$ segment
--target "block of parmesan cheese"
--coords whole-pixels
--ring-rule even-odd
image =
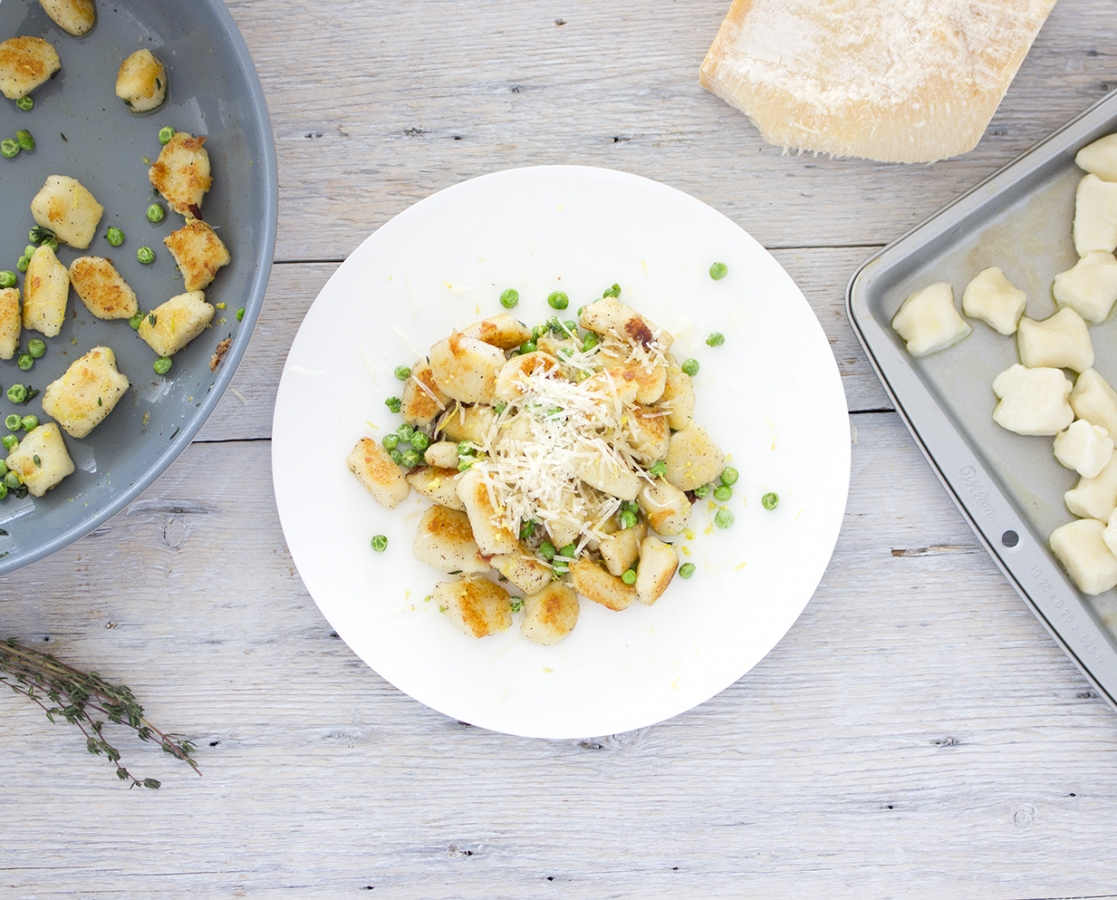
[[[748,115],[768,142],[782,147],[891,162],[930,162],[963,153],[975,147],[1056,0],[735,0],[701,67],[700,84]]]

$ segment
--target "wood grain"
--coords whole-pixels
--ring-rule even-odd
[[[833,563],[804,615],[768,658],[729,690],[682,717],[638,732],[578,742],[529,741],[483,732],[428,711],[383,682],[340,643],[307,596],[288,557],[268,489],[268,442],[197,443],[136,503],[98,532],[42,563],[0,581],[0,613],[9,631],[134,686],[154,720],[182,730],[200,745],[201,779],[126,740],[129,764],[166,782],[159,794],[114,790],[110,769],[89,757],[67,727],[51,727],[26,703],[0,705],[5,798],[22,816],[0,823],[0,884],[14,895],[58,896],[88,880],[120,884],[119,897],[137,894],[143,873],[158,873],[167,890],[212,895],[332,894],[371,885],[390,896],[442,897],[631,896],[676,892],[698,896],[772,896],[791,878],[807,894],[891,896],[902,883],[952,897],[977,889],[994,897],[1104,895],[1117,874],[1107,835],[1117,789],[1115,717],[1063,655],[981,550],[892,413],[858,415],[850,504]]]
[[[972,153],[928,166],[889,165],[860,160],[788,155],[764,142],[748,119],[698,86],[697,71],[729,4],[719,1],[602,4],[589,0],[505,2],[372,4],[359,0],[288,1],[281,17],[270,0],[234,0],[228,5],[247,37],[271,108],[280,164],[281,208],[277,257],[283,260],[340,259],[370,232],[412,203],[460,180],[504,168],[540,164],[582,164],[616,168],[659,180],[692,194],[734,219],[767,247],[858,246],[887,244],[1117,87],[1117,26],[1109,0],[1080,0],[1055,6],[983,140]]]
[[[888,402],[844,317],[844,287],[862,260],[1117,86],[1117,25],[1110,0],[1063,0],[1042,31],[981,145],[956,161],[909,167],[790,155],[763,143],[747,119],[697,87],[697,69],[728,2],[429,2],[391,4],[352,0],[229,0],[268,95],[280,161],[281,223],[267,302],[233,385],[193,446],[137,502],[90,536],[0,581],[2,630],[133,687],[154,721],[197,742],[203,778],[120,733],[126,764],[165,783],[159,792],[126,791],[67,726],[53,726],[26,700],[0,700],[0,896],[18,898],[280,897],[529,898],[980,896],[989,900],[1117,896],[1117,865],[1110,836],[1117,809],[1117,719],[1004,581],[941,488]],[[465,178],[508,167],[544,163],[607,165],[662,180],[714,205],[768,246],[803,289],[833,346],[853,416],[853,474],[844,527],[827,574],[804,614],[771,654],[731,688],[683,716],[636,732],[559,743],[510,738],[450,720],[406,697],[364,665],[331,630],[304,589],[284,543],[271,491],[269,425],[284,358],[304,313],[340,261],[365,237],[416,200]]]

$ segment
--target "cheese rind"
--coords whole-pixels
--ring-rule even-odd
[[[1056,0],[929,0],[915,4],[901,0],[735,0],[700,69],[701,85],[747,114],[769,143],[840,156],[857,156],[889,162],[930,162],[967,152],[976,145]]]

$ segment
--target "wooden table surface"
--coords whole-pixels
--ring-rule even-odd
[[[844,288],[861,261],[1117,87],[1117,21],[1112,0],[1062,0],[1046,23],[979,147],[963,157],[931,165],[902,166],[785,153],[764,143],[746,118],[698,87],[698,69],[729,1],[375,2],[364,0],[227,0],[257,65],[270,107],[279,159],[280,215],[275,260],[263,313],[231,390],[190,449],[135,503],[89,537],[0,581],[2,631],[133,687],[153,721],[196,742],[203,778],[121,732],[117,738],[133,771],[163,779],[161,791],[128,791],[67,725],[50,725],[36,707],[12,695],[0,700],[0,897],[34,897],[852,897],[918,896],[1005,898],[1117,897],[1117,719],[1005,581],[937,482],[875,378],[844,317]],[[663,181],[721,210],[770,249],[803,289],[833,344],[854,424],[852,481],[845,523],[827,574],[803,615],[771,654],[736,684],[700,707],[654,727],[581,741],[524,740],[486,732],[434,713],[385,683],[338,640],[303,587],[283,540],[270,485],[270,420],[281,367],[300,320],[332,271],[367,235],[419,199],[462,180],[503,168],[540,163],[604,165]]]

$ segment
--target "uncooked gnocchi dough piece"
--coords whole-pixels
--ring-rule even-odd
[[[1117,182],[1117,134],[1111,134],[1095,141],[1080,150],[1075,157],[1075,161],[1078,166],[1088,172],[1106,181]]]
[[[980,272],[967,286],[963,294],[962,311],[967,317],[980,319],[1004,336],[1015,333],[1026,306],[1026,294],[1012,284],[999,267],[989,267]]]
[[[1039,321],[1024,317],[1020,320],[1017,336],[1018,349],[1021,363],[1030,368],[1048,367],[1055,368],[1069,368],[1076,372],[1086,371],[1093,366],[1095,356],[1087,326],[1081,316],[1072,308],[1064,307],[1047,319]]]
[[[1076,249],[1081,258],[1094,251],[1104,251],[1112,253],[1117,246],[1117,183],[1105,181],[1093,174],[1088,174],[1080,180],[1076,193],[1076,200],[1073,224],[1073,237]]]
[[[1102,538],[1111,553],[1117,554],[1117,509],[1110,516],[1105,529],[1102,534]]]
[[[1054,297],[1059,305],[1073,307],[1088,323],[1099,324],[1107,318],[1117,298],[1117,260],[1111,252],[1095,251],[1083,256],[1073,268],[1055,276],[1053,290]]]
[[[1077,471],[1082,477],[1092,478],[1098,475],[1109,462],[1113,454],[1114,442],[1105,428],[1091,424],[1086,420],[1078,419],[1054,438],[1053,450],[1056,460],[1065,467]]]
[[[972,332],[972,328],[955,309],[952,286],[946,282],[940,282],[916,292],[907,297],[891,322],[892,327],[905,341],[908,352],[917,357],[922,357],[948,348],[958,343]]]
[[[1064,502],[1069,512],[1076,516],[1107,521],[1117,507],[1117,453],[1098,475],[1092,478],[1080,478],[1075,488],[1064,493]]]
[[[1062,526],[1054,531],[1049,538],[1049,544],[1054,554],[1078,588],[1088,595],[1096,595],[1117,586],[1117,559],[1106,544],[1102,536],[1106,528],[1106,522],[1090,519],[1082,519]]]
[[[1090,369],[1081,373],[1076,380],[1069,401],[1077,417],[1107,430],[1110,435],[1117,437],[1117,393],[1096,370]]]
[[[1068,400],[1073,385],[1059,368],[1028,368],[1018,363],[998,375],[993,382],[993,389],[999,401],[993,413],[994,421],[1007,430],[1023,435],[1055,435],[1071,424],[1075,417]]]

